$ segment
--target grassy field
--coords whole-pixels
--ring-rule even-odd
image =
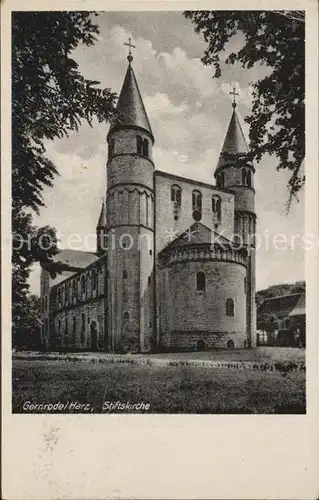
[[[305,413],[305,373],[298,371],[282,373],[276,371],[264,372],[249,370],[229,370],[221,368],[190,366],[140,366],[83,362],[47,361],[14,359],[13,364],[13,413],[28,413],[22,408],[28,400],[35,404],[53,404],[71,401],[89,405],[82,413],[90,412],[97,413],[103,412],[103,402],[114,401],[135,403],[144,402],[150,405],[148,413],[200,413],[233,414],[256,413]],[[80,412],[75,409],[71,410],[61,410],[61,413]],[[129,410],[122,412],[134,413]],[[37,410],[42,413],[46,411]]]
[[[260,347],[252,349],[235,349],[231,350],[227,349],[221,349],[207,350],[195,352],[178,352],[151,354],[150,357],[160,359],[164,358],[185,359],[219,360],[224,361],[259,361],[263,362],[272,361],[294,361],[298,362],[305,361],[305,349],[300,348],[285,347],[281,348],[275,347]]]
[[[282,363],[287,363],[292,362],[300,364],[305,364],[305,349],[266,347],[259,347],[252,349],[226,349],[184,352],[172,352],[144,354],[119,354],[100,352],[68,352],[64,353],[52,352],[20,351],[13,354],[13,359],[44,360],[62,360],[62,358],[66,358],[72,361],[79,360],[87,361],[93,358],[100,362],[116,361],[117,359],[125,362],[130,359],[135,363],[145,364],[149,361],[150,364],[167,363],[170,361],[183,362],[187,363],[199,361],[218,363],[237,362],[269,363],[273,364],[277,362]]]

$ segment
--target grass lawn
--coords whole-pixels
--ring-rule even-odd
[[[214,413],[240,414],[247,413],[305,413],[305,373],[298,371],[285,374],[276,371],[264,372],[249,370],[229,370],[221,368],[190,366],[143,366],[96,363],[74,361],[73,363],[58,360],[52,361],[14,359],[13,364],[13,396],[12,407],[14,413],[28,413],[22,408],[26,401],[30,401],[34,404],[47,404],[64,403],[71,401],[89,405],[84,412],[102,413],[103,402],[109,401],[113,402],[150,403],[149,413]],[[62,410],[55,413],[70,413],[79,411]],[[132,409],[118,413],[133,413]],[[41,414],[47,411],[38,410]]]
[[[237,362],[247,361],[261,363],[267,362],[271,363],[276,362],[290,362],[305,363],[305,349],[301,348],[296,348],[260,347],[250,349],[215,349],[200,351],[151,353],[147,354],[119,354],[100,352],[91,352],[87,351],[69,352],[64,353],[29,351],[18,351],[13,354],[13,359],[27,359],[31,360],[42,359],[58,359],[62,356],[76,357],[84,360],[89,358],[104,359],[113,358],[126,359],[130,356],[136,359],[164,360],[187,361],[200,360],[205,361],[228,362],[239,361]]]
[[[172,358],[177,360],[181,359],[192,359],[230,361],[259,361],[263,362],[276,361],[291,361],[300,362],[305,361],[305,349],[301,348],[284,347],[280,348],[276,347],[257,347],[259,348],[247,349],[235,349],[231,350],[227,349],[214,349],[201,351],[185,352],[173,352],[150,354],[151,357],[160,359],[167,358]]]

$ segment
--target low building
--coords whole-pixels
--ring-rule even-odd
[[[272,332],[261,330],[257,331],[257,345],[266,345],[305,346],[306,319],[305,292],[291,294],[268,298],[261,303],[257,311],[257,318],[269,315],[269,317],[273,316],[276,320],[276,328]]]

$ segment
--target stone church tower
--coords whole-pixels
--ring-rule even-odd
[[[248,163],[242,159],[242,155],[248,154],[248,148],[236,111],[236,103],[233,101],[233,111],[232,115],[214,176],[215,176],[217,186],[231,190],[235,193],[234,234],[234,241],[246,247],[248,251],[247,273],[246,284],[247,310],[247,329],[248,347],[256,347],[256,309],[255,296],[256,290],[255,269],[256,265],[255,254],[256,215],[255,210],[255,198],[254,179],[255,169],[252,163]]]
[[[137,83],[131,63],[133,59],[129,53],[127,71],[117,104],[117,117],[111,126],[107,137],[108,147],[107,176],[107,215],[108,237],[108,334],[111,351],[124,349],[143,351],[150,349],[153,337],[153,301],[154,237],[154,164],[152,158],[153,135]]]

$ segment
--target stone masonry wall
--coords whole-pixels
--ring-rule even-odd
[[[242,265],[230,262],[190,262],[176,263],[160,270],[160,316],[159,320],[160,326],[160,345],[167,347],[191,347],[195,339],[203,338],[212,346],[227,345],[227,340],[232,339],[236,347],[242,347],[247,339],[246,322],[246,301],[245,286],[246,268]],[[206,291],[197,291],[196,276],[198,271],[204,271],[206,278]],[[234,300],[234,316],[226,316],[226,301],[229,297]]]
[[[155,174],[155,202],[156,224],[156,254],[158,254],[173,238],[189,228],[194,222],[192,206],[192,192],[196,190],[200,191],[202,195],[202,216],[201,223],[223,235],[228,239],[232,238],[234,231],[234,195],[209,185],[204,185],[177,178],[168,176],[157,171]],[[182,189],[180,215],[178,220],[174,220],[173,202],[171,200],[171,185],[177,185]],[[221,220],[217,221],[212,211],[212,196],[217,194],[221,199]],[[216,223],[219,227],[214,227]]]
[[[50,309],[51,325],[50,346],[45,346],[52,349],[59,348],[78,349],[82,350],[94,348],[98,350],[107,350],[107,339],[106,318],[107,313],[106,290],[106,262],[100,260],[61,282],[51,290],[51,300]],[[91,325],[94,320],[97,326],[97,345],[92,347],[91,336]],[[92,272],[96,273],[97,280],[94,288],[92,281]],[[83,292],[82,285],[83,279],[85,284],[85,288]],[[73,292],[75,286],[75,295]]]
[[[100,298],[90,303],[82,304],[78,306],[58,312],[54,318],[54,327],[56,339],[56,347],[58,348],[60,343],[61,348],[81,350],[89,350],[92,348],[91,329],[91,324],[94,320],[97,324],[97,349],[93,350],[107,350],[105,330],[104,326],[105,314],[104,299]],[[75,324],[72,320],[75,316]],[[75,331],[73,328],[74,323],[75,325]],[[83,315],[84,322],[82,319],[82,313]]]

